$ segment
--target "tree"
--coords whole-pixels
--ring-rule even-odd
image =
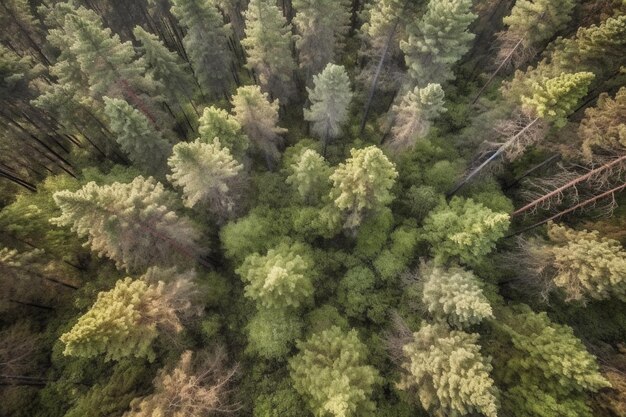
[[[346,228],[355,228],[361,223],[367,211],[375,211],[381,209],[393,200],[393,196],[390,192],[398,175],[394,164],[390,162],[380,149],[375,146],[371,146],[363,149],[351,149],[351,157],[346,162],[339,165],[330,177],[334,185],[329,195],[337,208],[347,213]]]
[[[349,28],[350,12],[350,3],[346,0],[293,0],[293,6],[296,12],[293,22],[297,33],[296,42],[296,47],[299,53],[300,67],[305,70],[305,77],[308,81],[313,75],[318,74],[324,69],[326,65],[334,60],[342,45],[343,38]]]
[[[391,139],[387,146],[397,152],[411,149],[414,145],[417,139],[421,138],[427,134],[432,121],[440,114],[446,111],[444,107],[444,92],[439,84],[429,84],[423,88],[415,87],[412,91],[408,91],[402,98],[400,103],[392,107],[391,112],[393,118],[393,122],[391,130]]]
[[[437,264],[444,263],[451,259],[457,258],[463,263],[471,265],[480,262],[482,258],[493,250],[498,239],[502,238],[510,225],[509,214],[494,212],[480,203],[476,203],[471,199],[466,200],[455,197],[448,203],[441,205],[430,213],[424,222],[423,238],[430,243],[432,253]]]
[[[414,333],[412,341],[405,345],[403,349],[406,361],[402,366],[406,373],[398,387],[405,390],[415,389],[422,406],[433,415],[439,417],[450,415],[468,415],[474,413],[481,413],[488,417],[497,417],[497,389],[489,374],[492,369],[489,359],[482,356],[478,342],[479,335],[449,329],[444,325],[427,325],[422,326],[418,332]]]
[[[223,19],[213,1],[199,0],[173,0],[172,12],[186,29],[187,33],[183,39],[183,43],[192,65],[196,77],[204,93],[211,97],[216,98],[228,92],[231,84],[230,68],[232,60],[228,47],[228,41],[229,31],[223,23]]]
[[[228,148],[223,147],[216,137],[212,143],[204,143],[198,140],[191,143],[182,142],[174,146],[172,156],[167,161],[173,173],[167,177],[173,184],[183,189],[185,207],[204,206],[208,210],[221,218],[226,218],[236,210],[237,187],[244,167],[233,158]]]
[[[165,170],[167,156],[171,151],[171,146],[165,138],[150,124],[148,119],[124,100],[104,97],[105,107],[104,111],[109,120],[110,128],[122,150],[128,155],[131,161],[150,174],[162,175]]]
[[[248,67],[254,70],[259,80],[261,87],[273,97],[278,99],[285,106],[295,94],[295,86],[293,82],[293,73],[295,66],[291,51],[292,36],[291,31],[291,24],[288,24],[280,9],[272,1],[264,0],[251,0],[244,15],[246,22],[246,37],[241,42],[246,52]]]
[[[493,318],[493,312],[488,300],[483,294],[479,280],[472,272],[455,266],[446,269],[428,266],[421,272],[427,276],[424,283],[422,300],[429,313],[438,321],[450,324],[460,329],[479,323],[486,318]]]
[[[54,193],[54,201],[61,210],[61,216],[50,219],[51,223],[60,226],[68,226],[80,237],[87,237],[87,244],[100,256],[105,255],[114,261],[118,267],[136,271],[155,265],[173,265],[183,258],[188,261],[196,258],[200,251],[196,243],[199,239],[199,234],[189,219],[179,216],[171,210],[177,200],[174,194],[164,189],[163,185],[150,178],[139,176],[129,184],[115,183],[108,185],[99,186],[94,182],[90,182],[77,192],[61,191]]]
[[[161,331],[173,333],[182,331],[181,317],[197,314],[201,311],[193,306],[189,297],[195,291],[192,282],[194,272],[177,273],[175,269],[150,268],[140,279],[134,280],[128,277],[118,281],[112,290],[99,293],[95,303],[77,322],[69,332],[63,334],[59,339],[65,344],[64,355],[88,358],[104,354],[106,361],[117,360],[129,356],[140,358],[144,357],[151,361],[156,359],[151,344]]]
[[[237,371],[237,367],[225,368],[225,353],[219,349],[209,355],[196,355],[195,360],[191,351],[184,351],[177,364],[172,370],[164,369],[160,370],[153,382],[155,388],[154,393],[145,397],[136,399],[131,402],[131,410],[125,413],[122,417],[150,417],[160,415],[174,417],[207,417],[216,413],[228,413],[236,411],[239,407],[229,402],[230,391],[229,386]]]
[[[220,142],[223,146],[227,147],[236,159],[242,160],[249,145],[249,138],[243,133],[242,128],[237,119],[224,110],[212,106],[205,108],[202,115],[199,120],[199,127],[198,129],[200,136],[199,140],[206,143],[211,143],[215,138],[219,138]]]
[[[400,42],[400,46],[404,53],[409,75],[411,80],[411,85],[425,86],[432,82],[441,84],[454,78],[452,70],[453,65],[468,51],[474,35],[468,32],[468,28],[477,16],[471,12],[472,0],[443,0],[441,1],[430,1],[426,12],[422,18],[407,26],[408,38]]]
[[[618,241],[602,237],[598,231],[577,231],[551,222],[548,226],[548,241],[530,241],[525,245],[529,263],[537,274],[545,279],[548,289],[553,285],[563,290],[566,295],[566,300],[585,300],[589,298],[600,300],[616,297],[621,300],[626,300],[626,253]]]
[[[247,325],[246,329],[248,333],[249,349],[260,356],[267,359],[277,359],[285,357],[292,349],[294,341],[299,338],[302,332],[303,324],[302,319],[297,315],[287,311],[271,309],[272,310],[264,309],[256,313]]]
[[[284,310],[286,308],[296,309],[311,302],[313,293],[313,287],[311,279],[311,269],[313,265],[313,261],[303,245],[292,245],[282,244],[272,249],[268,250],[267,254],[263,256],[257,253],[248,256],[243,263],[236,271],[247,284],[245,288],[245,296],[256,301],[261,308],[268,309]]]
[[[287,179],[287,183],[293,186],[297,191],[300,197],[306,202],[317,203],[328,191],[330,187],[330,178],[331,170],[327,161],[315,151],[310,149],[305,149],[297,160],[291,166],[292,173]]]
[[[582,152],[584,157],[587,162],[591,162],[595,153],[599,151],[611,155],[626,155],[626,88],[622,87],[616,94],[614,100],[606,93],[601,94],[595,108],[590,108],[585,111],[585,117],[580,123],[578,132],[579,136],[582,140]]]
[[[294,388],[305,397],[310,409],[316,417],[334,416],[339,417],[372,416],[376,405],[370,398],[374,386],[379,380],[378,372],[372,367],[367,364],[367,348],[359,339],[356,331],[352,330],[346,333],[336,326],[332,326],[328,329],[314,334],[306,341],[297,343],[300,353],[289,361]]]
[[[344,67],[332,64],[328,64],[321,73],[313,77],[314,89],[307,88],[308,93],[311,104],[310,109],[304,109],[304,119],[312,123],[312,130],[315,135],[321,138],[324,144],[324,148],[323,155],[325,155],[328,141],[340,137],[342,133],[342,127],[346,122],[349,116],[348,111],[353,95],[350,86],[350,81]]]
[[[232,100],[234,117],[241,126],[247,137],[254,141],[255,145],[264,155],[268,167],[272,167],[279,158],[278,146],[283,142],[279,135],[287,131],[277,126],[279,117],[278,112],[279,104],[277,100],[270,102],[267,93],[262,93],[258,86],[245,86],[237,89],[237,93],[233,96]]]

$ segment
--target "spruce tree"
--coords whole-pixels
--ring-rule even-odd
[[[471,12],[472,0],[441,0],[439,1],[430,1],[426,12],[420,20],[414,22],[407,27],[407,40],[401,41],[400,46],[404,53],[411,85],[425,86],[431,83],[441,84],[454,79],[452,67],[470,49],[470,44],[474,37],[467,29],[477,16]]]
[[[348,110],[353,96],[350,86],[350,81],[344,67],[332,64],[328,64],[320,74],[313,77],[314,89],[307,88],[308,93],[311,104],[310,109],[304,109],[304,119],[312,123],[312,132],[322,140],[324,145],[324,150],[323,154],[325,155],[328,142],[341,136],[342,132],[342,126],[346,123],[349,116]]]
[[[330,178],[333,183],[333,187],[330,194],[335,206],[348,216],[344,226],[351,229],[357,227],[362,221],[366,212],[379,210],[393,201],[393,196],[390,192],[398,175],[394,164],[390,162],[380,149],[375,146],[371,146],[363,149],[351,149],[351,158],[336,168]]]
[[[273,167],[280,156],[278,146],[282,143],[282,139],[279,135],[287,131],[277,126],[279,118],[278,113],[279,103],[276,99],[270,103],[267,93],[262,93],[258,86],[245,86],[237,89],[236,93],[232,99],[234,117],[238,121],[247,137],[254,141],[257,148],[261,151],[265,158],[268,167]]]
[[[469,199],[465,200],[455,196],[450,202],[440,206],[431,212],[424,222],[423,238],[431,244],[431,251],[437,263],[444,263],[451,259],[457,258],[462,262],[470,265],[479,263],[483,257],[490,253],[495,247],[497,240],[503,237],[509,226],[509,215],[504,213],[497,213],[481,204]]]
[[[421,271],[426,277],[424,284],[422,301],[430,314],[440,322],[451,324],[460,329],[479,323],[484,319],[493,317],[492,308],[483,293],[478,279],[472,272],[458,267],[453,266],[446,269],[438,267],[426,267]]]
[[[413,91],[408,91],[402,98],[399,104],[393,106],[391,110],[392,116],[394,118],[391,130],[391,138],[387,146],[397,152],[411,149],[417,140],[425,136],[430,128],[431,122],[440,114],[446,111],[444,107],[444,92],[439,84],[429,84],[423,88],[415,87]]]
[[[104,112],[108,118],[111,132],[115,135],[116,140],[123,152],[128,155],[131,161],[148,173],[161,176],[165,170],[165,162],[171,150],[171,146],[142,113],[135,109],[124,100],[104,97],[105,108]]]
[[[331,170],[326,160],[314,150],[306,149],[301,154],[297,160],[291,166],[292,173],[287,179],[287,183],[293,186],[303,201],[315,204],[329,191]]]
[[[174,185],[183,189],[184,201],[185,206],[190,207],[202,206],[220,218],[226,218],[234,212],[236,207],[237,188],[243,166],[234,159],[229,150],[221,145],[220,141],[216,138],[212,143],[204,143],[197,140],[192,143],[180,143],[174,146],[172,156],[167,160],[173,174],[167,176]]]
[[[249,146],[249,138],[243,133],[242,128],[237,119],[224,110],[212,106],[205,108],[202,115],[199,120],[199,126],[198,131],[200,135],[199,140],[205,143],[212,143],[215,138],[219,138],[221,144],[229,149],[235,158],[242,161],[245,153]]]
[[[300,66],[305,70],[305,79],[310,80],[313,75],[318,74],[331,62],[335,61],[337,55],[342,47],[343,39],[348,30],[350,17],[350,2],[346,0],[293,0],[293,7],[297,11],[293,21],[297,34],[296,45],[299,55]]]
[[[297,343],[299,354],[292,358],[289,362],[294,387],[306,400],[312,413],[317,417],[349,417],[374,416],[375,404],[371,399],[372,392],[375,384],[379,382],[378,372],[371,366],[367,365],[367,348],[359,339],[356,331],[345,332],[335,325],[330,328],[314,334],[306,341]]]
[[[222,18],[213,0],[173,0],[171,12],[175,15],[187,32],[184,38],[183,43],[192,65],[196,77],[202,89],[203,93],[216,98],[228,93],[232,78],[230,73],[232,60],[228,47],[228,41],[229,31],[223,22]]]
[[[65,344],[64,355],[90,358],[103,354],[106,361],[117,360],[130,356],[138,358],[144,357],[151,361],[155,360],[155,353],[150,346],[160,331],[179,332],[183,329],[179,318],[193,311],[189,296],[194,290],[192,282],[195,273],[177,273],[175,269],[165,269],[151,268],[140,279],[134,280],[128,277],[118,281],[112,290],[99,293],[95,303],[78,321],[69,332],[63,334],[59,339]]]
[[[406,362],[402,365],[406,373],[399,385],[400,389],[416,389],[421,405],[433,415],[439,417],[452,415],[461,416],[479,413],[489,417],[497,417],[497,389],[490,375],[492,368],[489,359],[482,356],[478,342],[479,335],[474,333],[470,334],[461,331],[451,330],[444,325],[424,325],[413,336],[413,340],[403,347]]]
[[[287,105],[295,93],[295,85],[293,81],[293,73],[295,66],[291,51],[291,43],[292,39],[291,26],[286,20],[281,11],[272,0],[251,0],[244,15],[246,20],[245,38],[241,42],[246,52],[247,58],[247,64],[255,73],[263,90],[269,93],[273,98],[277,98],[282,105]]]
[[[132,271],[139,271],[154,265],[170,266],[185,258],[187,264],[196,258],[200,251],[196,243],[199,239],[199,234],[190,220],[184,217],[180,217],[170,208],[175,207],[177,199],[174,194],[164,189],[163,185],[150,178],[139,176],[129,184],[115,183],[108,185],[99,186],[94,182],[90,182],[77,192],[61,191],[54,193],[54,201],[61,210],[61,216],[50,219],[50,223],[61,226],[69,226],[80,238],[87,237],[87,245],[100,256],[106,256],[115,261],[116,265]]]

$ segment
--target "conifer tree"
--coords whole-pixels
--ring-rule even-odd
[[[229,149],[235,158],[242,161],[245,153],[249,146],[249,139],[243,132],[240,124],[234,117],[224,110],[212,106],[205,108],[202,115],[199,120],[199,127],[198,129],[200,136],[199,140],[205,143],[211,143],[215,138],[219,138],[221,144]]]
[[[422,300],[429,313],[440,322],[451,324],[460,329],[479,323],[484,319],[493,317],[492,308],[483,293],[478,280],[472,272],[453,266],[446,269],[435,267],[425,267],[426,280],[424,283]]]
[[[246,328],[248,335],[248,349],[261,357],[269,359],[277,359],[285,357],[291,350],[295,341],[301,336],[303,325],[302,319],[297,315],[288,310],[262,309],[257,312],[250,321]]]
[[[397,152],[411,149],[414,145],[416,141],[427,134],[431,123],[438,115],[446,111],[444,107],[444,92],[439,84],[429,84],[423,88],[415,87],[413,91],[408,91],[402,98],[400,103],[392,107],[391,112],[394,118],[391,133],[391,138],[387,146]]]
[[[326,160],[314,150],[306,149],[295,162],[291,166],[292,173],[287,179],[287,183],[295,187],[303,201],[315,204],[328,192],[330,185],[330,178],[331,170]]]
[[[299,354],[290,360],[291,376],[295,388],[306,400],[312,413],[317,417],[346,417],[369,416],[374,415],[375,405],[371,398],[373,388],[379,379],[378,372],[371,366],[367,365],[367,348],[359,339],[355,330],[346,333],[336,326],[330,328],[314,334],[306,341],[298,343]]]
[[[262,93],[258,86],[245,86],[237,89],[237,93],[233,96],[232,100],[234,117],[238,121],[247,137],[254,141],[255,145],[263,154],[266,160],[268,167],[272,167],[279,158],[279,152],[278,147],[281,143],[282,139],[279,135],[287,131],[277,126],[279,118],[278,113],[279,103],[276,99],[270,103],[267,93]]]
[[[282,244],[270,250],[263,257],[257,253],[251,255],[246,258],[242,266],[238,268],[237,272],[247,284],[245,288],[245,295],[258,303],[261,308],[268,309],[283,310],[287,308],[295,309],[310,302],[313,294],[313,288],[310,274],[313,264],[312,260],[301,245],[290,246]]]
[[[455,196],[450,202],[440,206],[431,212],[424,222],[424,231],[423,236],[431,245],[431,250],[437,263],[442,263],[456,257],[462,262],[470,265],[480,262],[482,258],[494,249],[497,240],[503,237],[509,226],[509,214],[494,212],[480,203],[476,203],[471,199],[464,200]]]
[[[472,0],[441,0],[439,1],[430,1],[426,12],[420,20],[414,22],[407,27],[408,37],[406,41],[401,41],[400,46],[404,53],[409,75],[411,80],[411,85],[425,86],[431,83],[441,84],[454,78],[452,67],[468,51],[474,35],[468,31],[468,27],[477,16],[471,12]]]
[[[305,79],[310,80],[313,75],[318,74],[325,68],[328,63],[335,61],[336,56],[342,47],[343,39],[348,30],[350,17],[350,2],[346,0],[293,0],[293,6],[296,12],[293,22],[297,32],[296,45],[299,55],[300,66],[305,70]]]
[[[159,175],[164,173],[166,160],[171,150],[171,146],[154,127],[144,115],[129,104],[126,100],[104,97],[105,107],[104,111],[109,120],[110,129],[123,152],[127,154],[132,162],[150,174]]]
[[[181,258],[194,259],[200,252],[195,242],[199,240],[199,234],[189,219],[179,216],[171,210],[177,200],[174,194],[164,189],[163,185],[150,178],[139,176],[129,184],[115,183],[109,185],[99,186],[94,182],[90,182],[77,192],[61,191],[54,193],[54,200],[61,210],[61,216],[49,220],[55,225],[68,226],[80,237],[87,237],[87,245],[100,256],[104,255],[115,261],[117,266],[129,270],[138,271],[154,265],[175,265]]]
[[[151,268],[140,279],[134,280],[129,277],[118,281],[112,290],[100,293],[92,307],[78,321],[69,332],[62,335],[60,339],[65,344],[64,355],[83,357],[88,358],[104,354],[106,361],[121,359],[128,356],[144,357],[151,361],[156,358],[151,345],[161,330],[176,333],[182,330],[181,318],[188,314],[196,314],[199,310],[194,310],[189,297],[194,290],[192,282],[194,272],[177,273],[175,269],[165,269]]]
[[[595,108],[590,108],[585,111],[585,117],[580,123],[578,132],[579,136],[582,140],[582,152],[586,161],[591,162],[595,153],[600,152],[607,154],[620,156],[626,154],[626,87],[622,87],[616,94],[614,99],[605,93],[601,94],[598,100]]]
[[[403,364],[406,374],[399,385],[400,389],[415,389],[422,406],[433,415],[440,417],[451,415],[463,416],[478,413],[491,417],[497,417],[497,389],[489,374],[492,368],[489,360],[482,356],[478,342],[479,335],[449,329],[444,325],[423,325],[420,330],[413,335],[413,340],[402,348],[407,362]]]
[[[292,39],[291,26],[286,20],[281,11],[272,0],[251,0],[244,15],[246,22],[246,37],[241,42],[246,52],[247,58],[247,65],[254,70],[259,80],[260,86],[274,98],[278,99],[282,105],[287,105],[295,93],[295,86],[293,82],[293,73],[295,66],[291,51],[291,43]]]
[[[535,267],[536,272],[543,275],[566,294],[566,300],[585,300],[589,298],[600,300],[616,297],[621,300],[626,300],[626,253],[618,241],[601,237],[599,232],[595,231],[590,232],[585,230],[577,231],[564,226],[551,223],[548,226],[548,238],[547,242],[533,241],[529,242],[529,254],[532,258],[527,261]]]
[[[329,140],[339,138],[342,133],[342,127],[346,122],[349,116],[348,111],[353,95],[350,86],[350,81],[344,67],[332,64],[328,64],[321,73],[313,77],[314,89],[307,88],[308,93],[311,104],[310,109],[304,109],[304,119],[312,123],[312,132],[322,140],[324,144],[324,155],[326,154],[326,150]]]
[[[224,26],[223,19],[213,1],[201,0],[173,0],[172,12],[187,30],[183,43],[192,65],[196,77],[204,93],[214,98],[218,97],[228,92],[231,82],[230,68],[232,60],[228,47],[229,30]]]
[[[204,206],[209,211],[215,214],[220,218],[225,218],[232,214],[236,208],[237,187],[243,166],[234,159],[228,149],[222,146],[216,137],[212,143],[204,143],[197,140],[191,144],[182,142],[174,146],[172,155],[167,162],[173,173],[167,177],[173,184],[183,189],[185,207]]]
[[[345,228],[355,228],[361,223],[367,211],[375,211],[381,209],[392,201],[393,197],[390,191],[398,175],[394,164],[390,162],[380,149],[375,146],[371,146],[363,149],[351,149],[351,157],[336,168],[330,178],[333,184],[330,196],[336,207],[347,214]]]

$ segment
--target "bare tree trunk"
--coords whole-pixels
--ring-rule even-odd
[[[508,185],[503,188],[504,191],[508,190],[518,184],[523,179],[527,177],[534,172],[539,169],[550,164],[552,162],[561,158],[561,154],[555,154],[538,164],[528,170],[522,175],[514,180],[511,184]]]

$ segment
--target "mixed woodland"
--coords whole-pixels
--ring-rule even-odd
[[[0,0],[0,417],[198,417],[219,416],[284,417],[626,417],[626,129],[626,1],[617,0]]]

